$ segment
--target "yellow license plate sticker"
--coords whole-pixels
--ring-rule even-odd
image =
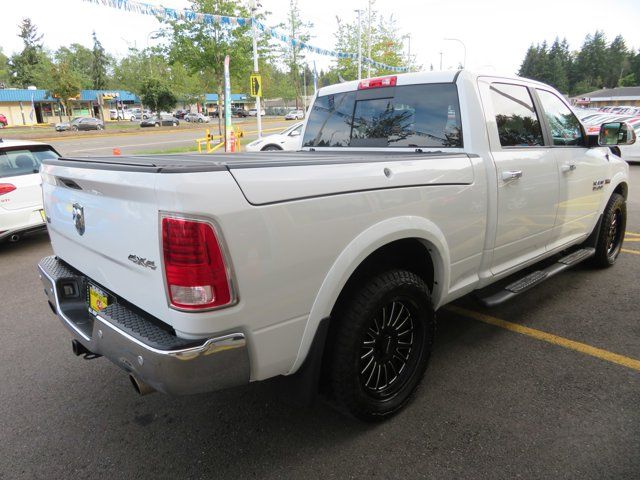
[[[90,310],[97,313],[105,309],[108,305],[108,299],[107,295],[103,291],[92,285],[89,285],[89,306]]]

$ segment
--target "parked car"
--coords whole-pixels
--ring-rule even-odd
[[[0,139],[0,241],[17,241],[24,235],[39,230],[46,230],[45,217],[42,202],[41,179],[39,171],[42,159],[56,159],[60,156],[53,147],[39,142]]]
[[[154,114],[155,113],[148,109],[143,110],[142,112],[139,107],[134,109],[130,109],[131,113],[130,121],[139,121],[147,119],[153,116]]]
[[[167,114],[149,118],[140,122],[140,126],[144,127],[177,126],[179,125],[179,121],[175,116],[168,114]]]
[[[255,108],[248,110],[248,116],[256,116],[257,111]],[[261,109],[261,116],[264,116],[265,114],[265,110],[263,109]]]
[[[247,110],[242,107],[236,107],[232,109],[232,115],[237,117],[241,117],[243,118],[248,116],[249,114],[248,110]]]
[[[303,110],[292,110],[285,115],[285,120],[303,120],[305,115]]]
[[[195,394],[285,375],[308,393],[321,388],[339,410],[371,422],[391,417],[409,403],[425,372],[435,336],[435,311],[472,291],[485,306],[497,305],[585,260],[606,268],[617,261],[625,234],[629,166],[614,153],[619,144],[632,144],[636,138],[625,122],[603,125],[598,136],[589,139],[561,93],[547,85],[514,76],[486,76],[463,70],[404,74],[346,82],[319,89],[302,132],[302,151],[271,154],[237,153],[185,160],[171,156],[109,157],[108,170],[102,157],[43,161],[43,193],[54,254],[40,260],[39,269],[47,301],[71,335],[76,355],[103,355],[126,372],[138,393]],[[103,395],[117,395],[118,389],[106,388]],[[611,277],[596,273],[596,283]]]
[[[3,128],[7,126],[8,125],[8,121],[6,116],[4,114],[0,114],[0,128]]]
[[[76,117],[69,122],[55,123],[55,131],[65,131],[70,130],[75,131],[98,130],[104,130],[104,122],[98,118],[88,117]]]
[[[184,121],[188,122],[201,123],[208,123],[211,119],[207,116],[197,112],[192,112],[187,114],[184,117]]]
[[[270,135],[263,137],[248,144],[246,147],[246,152],[269,151],[296,151],[300,149],[301,143],[301,136],[303,124],[302,121],[291,126],[277,134]]]
[[[179,109],[174,114],[175,117],[179,119],[183,119],[186,114],[189,113],[187,110]]]

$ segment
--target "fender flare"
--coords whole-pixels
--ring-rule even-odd
[[[623,171],[617,171],[611,179],[610,187],[608,191],[608,195],[603,195],[599,209],[598,213],[602,214],[609,200],[613,194],[620,184],[626,183],[628,189],[628,177]]]
[[[434,223],[422,217],[412,216],[403,216],[388,219],[373,225],[362,232],[347,245],[337,258],[327,273],[317,294],[308,317],[296,360],[287,375],[295,373],[305,360],[319,325],[323,318],[329,317],[338,297],[354,271],[368,256],[381,247],[397,240],[412,238],[420,239],[430,251],[434,267],[433,305],[437,308],[444,294],[448,289],[450,278],[450,258],[449,249],[443,233]]]

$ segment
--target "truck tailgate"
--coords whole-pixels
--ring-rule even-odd
[[[155,175],[145,172],[100,170],[48,165],[43,165],[43,193],[50,237],[57,256],[82,272],[100,285],[153,314],[158,315],[165,311],[164,286],[160,258],[161,254],[158,227],[158,212],[155,189]],[[154,263],[143,266],[133,261],[135,257],[144,258]]]

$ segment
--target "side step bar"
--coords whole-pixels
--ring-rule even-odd
[[[557,262],[542,270],[535,271],[514,282],[510,283],[501,290],[496,293],[485,297],[479,296],[478,299],[480,303],[486,307],[494,307],[528,290],[550,278],[566,269],[571,267],[591,257],[595,254],[595,248],[582,248],[571,253],[559,259]]]

